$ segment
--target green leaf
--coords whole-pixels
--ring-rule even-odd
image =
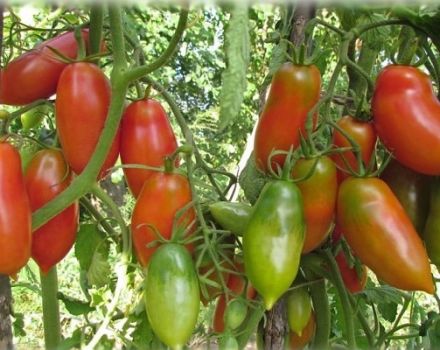
[[[110,266],[107,260],[109,247],[103,236],[95,224],[85,224],[80,227],[75,247],[75,254],[80,264],[81,270],[87,271],[87,276],[88,284],[100,287],[108,283],[110,276]]]
[[[222,132],[239,114],[243,100],[247,82],[246,74],[249,63],[250,56],[249,49],[250,44],[249,27],[248,10],[246,6],[236,5],[232,10],[228,26],[225,35],[225,44],[226,68],[223,72],[222,77],[222,89],[220,95],[220,106],[219,129]]]
[[[88,271],[87,276],[89,284],[101,287],[109,283],[111,273],[110,265],[107,259],[108,253],[102,253],[98,248],[93,255],[92,262]]]
[[[154,334],[150,325],[145,311],[137,316],[138,320],[139,320],[135,327],[135,329],[132,335],[133,339],[133,344],[136,349],[142,350],[146,350],[151,349],[151,344],[154,338]]]
[[[77,316],[86,314],[96,309],[92,307],[91,307],[88,302],[85,302],[68,296],[62,293],[58,293],[58,296],[57,294],[58,299],[62,301],[67,309],[71,315]]]
[[[14,316],[13,327],[14,331],[14,335],[17,337],[22,337],[26,336],[26,334],[24,322],[24,315],[21,313],[19,313],[15,312],[13,318]]]
[[[81,329],[76,329],[73,333],[71,337],[62,340],[58,346],[57,345],[57,350],[68,350],[74,348],[78,348],[80,345],[82,341],[83,335],[83,333]]]
[[[246,165],[240,175],[239,179],[239,183],[243,190],[246,198],[251,204],[255,203],[262,189],[267,181],[267,179],[257,168],[255,162],[253,154],[249,159]]]
[[[399,306],[395,303],[382,303],[378,304],[378,309],[384,319],[390,322],[394,321],[397,315],[397,306]]]

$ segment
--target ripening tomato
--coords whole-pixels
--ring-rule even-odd
[[[254,148],[256,163],[260,170],[267,172],[268,159],[273,150],[279,150],[288,151],[292,146],[294,149],[299,145],[301,132],[305,136],[305,126],[308,113],[319,100],[321,85],[321,80],[320,73],[317,67],[313,65],[295,65],[291,63],[284,63],[274,75],[271,85],[269,95],[257,126]],[[282,167],[286,156],[278,155],[272,158],[272,168],[276,170],[276,164]]]
[[[275,303],[287,290],[297,275],[300,259],[305,237],[305,226],[302,196],[297,186],[291,182],[278,180],[266,183],[254,207],[243,237],[243,250],[246,274],[254,287],[263,298],[266,309],[270,310]]]
[[[184,247],[178,244],[171,243],[162,245],[153,255],[149,266],[145,284],[144,300],[149,321],[154,332],[162,342],[174,349],[182,349],[193,333],[197,321],[200,305],[198,278],[190,255]]]
[[[343,116],[336,124],[347,133],[359,146],[362,160],[365,166],[369,165],[374,152],[377,137],[372,123],[360,121],[350,116]],[[345,164],[344,158],[353,170],[357,172],[359,171],[357,162],[354,152],[349,150],[332,155],[332,159],[338,167],[345,170],[349,170]],[[340,148],[352,147],[347,138],[335,129],[333,135],[332,143],[337,147]],[[349,174],[338,169],[337,173],[338,179],[338,183],[340,183],[349,176]]]
[[[146,99],[132,102],[126,109],[122,118],[121,131],[121,160],[123,164],[136,164],[157,167],[163,166],[165,157],[173,153],[177,148],[177,142],[165,111],[158,101],[151,99]],[[135,197],[138,197],[145,180],[155,171],[131,168],[124,168],[124,171],[128,186]]]
[[[51,268],[65,257],[73,245],[75,241],[77,230],[79,214],[78,202],[76,201],[71,205],[46,223],[34,232],[32,238],[32,256],[39,266],[43,273],[47,273]],[[70,171],[64,159],[62,152],[57,150],[46,149],[38,152],[33,156],[26,169],[25,178],[26,187],[30,202],[32,211],[35,211],[54,198],[67,188],[71,180],[71,176]]]
[[[25,186],[19,153],[13,146],[6,142],[0,142],[0,274],[9,275],[14,276],[26,264],[30,257],[31,253],[31,210]]]
[[[57,50],[65,56],[73,59],[77,57],[78,47],[73,32],[67,32],[45,41],[36,46],[33,50],[25,53],[11,61],[2,71],[0,75],[0,103],[11,105],[25,105],[33,102],[39,99],[45,99],[51,96],[55,93],[60,75],[67,64],[59,60],[54,52],[47,47],[51,47]],[[88,29],[83,29],[82,34],[87,48],[89,39],[89,33]]]
[[[76,174],[80,174],[88,163],[95,149],[103,129],[110,103],[111,93],[109,81],[101,70],[95,64],[81,62],[69,65],[62,73],[57,88],[57,96],[55,105],[57,130],[60,142],[67,162]],[[103,177],[109,168],[113,166],[118,157],[120,140],[119,130],[115,130],[115,137],[108,154],[100,171],[99,178]]]
[[[380,138],[396,159],[406,166],[418,172],[430,175],[440,175],[440,102],[434,94],[430,77],[417,68],[410,66],[392,65],[383,69],[377,78],[372,103],[372,108],[374,120],[374,125]]]
[[[321,156],[316,159],[302,159],[298,160],[293,169],[292,176],[297,179],[308,175],[315,165],[313,173],[307,180],[298,182],[297,185],[301,192],[303,200],[305,220],[306,222],[306,231],[305,240],[302,253],[306,254],[321,245],[330,232],[331,226],[333,222],[336,206],[337,188],[337,173],[336,168],[331,159],[326,156]]]
[[[310,342],[313,337],[315,333],[316,325],[316,317],[314,312],[312,312],[306,326],[305,327],[300,334],[292,331],[289,332],[289,337],[286,343],[286,349],[293,350],[298,350],[302,349]]]
[[[372,270],[380,279],[394,287],[405,290],[421,290],[432,294],[434,290],[429,261],[425,248],[413,225],[398,200],[385,182],[377,178],[348,178],[340,185],[337,204],[337,223],[348,243],[360,260]]]
[[[179,173],[155,172],[146,181],[138,198],[132,214],[131,227],[133,242],[137,258],[142,266],[147,266],[152,255],[157,248],[157,245],[152,247],[147,245],[158,239],[156,230],[166,239],[170,239],[172,234],[173,226],[178,211],[189,205],[192,200],[191,188],[187,178]],[[193,208],[186,208],[176,223],[181,234],[184,230],[188,236],[193,233],[195,229],[195,213]],[[188,245],[187,248],[192,251],[192,245]]]

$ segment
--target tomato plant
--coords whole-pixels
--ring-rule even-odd
[[[75,173],[80,174],[88,163],[96,147],[106,120],[111,96],[110,84],[103,72],[95,64],[81,62],[69,65],[61,74],[57,88],[57,96],[55,105],[57,132],[66,160]],[[109,168],[113,166],[118,158],[120,139],[118,131],[104,163],[99,174],[99,178],[103,177]]]
[[[374,122],[378,135],[397,160],[406,166],[418,172],[430,175],[440,175],[440,117],[440,103],[434,94],[430,77],[415,67],[400,65],[392,65],[383,69],[377,78],[372,103]]]
[[[73,32],[67,32],[43,42],[38,45],[32,50],[25,53],[11,61],[2,71],[0,75],[0,103],[11,105],[25,105],[40,99],[48,98],[56,92],[57,84],[61,74],[67,63],[62,62],[48,47],[56,49],[63,55],[72,59],[76,58],[78,50],[78,46]],[[87,47],[89,39],[89,31],[83,28],[82,35]]]
[[[0,143],[0,216],[0,274],[15,276],[30,258],[31,252],[31,210],[26,191],[21,165],[20,157],[18,152],[13,146],[4,141]]]
[[[348,178],[341,185],[338,196],[337,209],[337,223],[348,243],[360,260],[365,264],[376,274],[378,278],[395,287],[406,290],[421,290],[433,294],[434,290],[428,256],[421,240],[400,203],[386,183],[377,178]]]
[[[39,266],[43,273],[47,273],[53,266],[64,258],[74,244],[76,236],[78,223],[79,207],[77,200],[76,202],[57,215],[40,228],[33,232],[32,239],[32,256]],[[47,149],[36,153],[28,164],[25,174],[25,180],[26,188],[30,201],[32,211],[35,211],[54,198],[66,188],[70,184],[71,180],[70,170],[67,165],[61,152],[62,151]]]
[[[121,144],[120,148],[121,160],[123,164],[137,164],[155,167],[163,166],[165,157],[172,154],[177,148],[177,142],[165,111],[158,101],[151,99],[146,99],[132,102],[126,109],[122,118],[121,131]],[[154,171],[142,169],[124,168],[124,171],[128,186],[135,197],[138,196],[145,181]]]
[[[175,173],[170,173],[156,172],[148,178],[144,185],[142,190],[138,197],[132,214],[131,227],[134,247],[138,259],[142,266],[147,266],[152,255],[157,248],[157,244],[152,246],[151,245],[154,241],[158,240],[161,236],[166,239],[170,239],[172,233],[176,215],[179,210],[184,210],[180,217],[176,222],[176,227],[179,231],[177,234],[181,236],[183,232],[188,235],[195,231],[195,225],[194,221],[195,215],[193,208],[188,207],[192,200],[192,196],[190,186],[187,178],[181,174]],[[188,249],[192,250],[192,245],[188,245]]]
[[[305,125],[308,113],[318,101],[320,96],[321,80],[320,73],[316,66],[312,65],[295,65],[291,63],[284,63],[277,71],[274,75],[267,100],[256,130],[254,149],[256,162],[259,169],[265,172],[268,172],[268,160],[270,155],[273,150],[279,150],[288,151],[292,146],[294,149],[299,145],[301,132],[305,136]],[[273,156],[271,166],[276,171],[276,164],[282,167],[284,163],[285,155]]]
[[[195,327],[199,311],[200,303],[198,279],[191,257],[187,250],[182,246],[173,243],[161,246],[153,255],[151,259],[145,284],[145,302],[148,317],[152,328],[161,341],[173,348],[181,348],[189,339]]]
[[[304,159],[298,160],[293,169],[292,176],[297,179],[307,176],[313,171],[312,175],[305,180],[296,183],[302,194],[306,226],[306,231],[305,240],[302,252],[305,254],[315,249],[323,242],[330,232],[330,229],[333,222],[336,204],[337,190],[337,175],[336,168],[331,159],[326,156],[322,156],[318,158]]]
[[[374,152],[377,137],[372,123],[361,121],[356,119],[351,116],[345,116],[338,120],[337,125],[346,133],[358,144],[361,158],[365,166],[369,165]],[[334,155],[333,154],[332,158],[339,169],[337,170],[338,183],[340,183],[350,175],[346,172],[351,169],[357,172],[359,171],[359,166],[355,155],[353,151],[348,150]],[[332,143],[339,148],[353,147],[349,141],[342,133],[335,129],[333,134]],[[346,161],[350,168],[347,167],[345,161]]]
[[[287,181],[277,180],[267,184],[262,191],[254,207],[246,230],[243,237],[243,249],[246,274],[254,287],[263,298],[267,310],[271,309],[274,304],[289,287],[297,275],[300,257],[304,242],[305,229],[303,204],[300,191],[296,185]]]

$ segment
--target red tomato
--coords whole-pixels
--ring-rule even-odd
[[[398,161],[410,168],[418,172],[430,175],[440,175],[440,103],[434,94],[430,77],[415,67],[407,66],[393,65],[385,68],[378,76],[372,102],[372,108],[375,127],[380,138]]]
[[[39,266],[43,273],[47,273],[53,266],[65,257],[73,245],[75,241],[77,231],[79,211],[78,203],[77,201],[34,232],[32,238],[32,256]],[[70,171],[64,159],[63,154],[59,151],[46,149],[36,153],[29,163],[26,170],[25,179],[27,191],[30,201],[32,211],[35,211],[54,198],[64,190],[69,184],[71,180],[71,176]]]
[[[156,230],[165,238],[170,240],[176,213],[181,209],[192,201],[191,189],[187,178],[177,173],[168,173],[156,172],[146,181],[138,198],[132,214],[131,228],[134,246],[137,257],[142,266],[147,266],[152,255],[156,250],[158,246],[150,247],[146,246],[159,238],[154,231]],[[193,208],[188,208],[178,221],[179,230],[186,230],[190,224],[191,228],[187,234],[191,234],[195,229],[194,221],[195,215]],[[194,248],[190,244],[187,248],[191,251]]]
[[[78,47],[73,32],[68,32],[42,42],[32,50],[21,55],[10,62],[3,70],[0,80],[0,103],[11,105],[25,105],[40,99],[45,99],[51,96],[55,93],[59,78],[63,70],[67,64],[62,62],[57,58],[56,54],[49,49],[48,46],[56,49],[65,56],[73,59],[77,57]],[[89,33],[88,29],[83,29],[82,34],[87,48],[89,39]]]
[[[330,232],[330,228],[333,222],[336,205],[337,189],[338,186],[336,168],[332,160],[324,155],[317,159],[300,159],[295,165],[292,172],[292,176],[296,179],[309,175],[316,161],[316,165],[312,175],[304,181],[298,182],[297,185],[302,194],[306,224],[306,232],[304,245],[302,251],[303,255],[315,249],[323,242]]]
[[[384,181],[377,178],[347,178],[341,185],[339,192],[337,206],[337,222],[348,243],[360,260],[372,270],[383,281],[397,288],[405,290],[421,290],[432,294],[434,290],[429,261],[425,248],[405,211],[391,190]]]
[[[159,102],[152,99],[146,99],[131,103],[126,109],[122,119],[121,132],[121,160],[123,164],[137,164],[155,167],[163,166],[165,156],[172,154],[177,148],[177,142],[165,111]],[[154,171],[130,168],[124,168],[125,176],[129,187],[134,196],[138,196],[145,181]]]
[[[344,116],[337,122],[338,126],[344,130],[359,145],[361,153],[361,157],[365,166],[368,166],[374,151],[377,137],[373,125],[370,123],[357,120],[350,116]],[[332,155],[333,160],[337,166],[343,169],[348,170],[343,159],[343,156],[354,171],[359,171],[356,157],[352,151],[345,151],[345,152]],[[352,147],[350,143],[339,131],[335,130],[333,134],[333,144],[339,148]],[[338,179],[338,183],[340,183],[349,176],[349,174],[338,169],[337,173]]]
[[[111,95],[110,84],[103,72],[95,64],[81,62],[68,65],[61,75],[57,89],[57,96],[55,105],[56,111],[56,119],[58,136],[67,162],[75,173],[80,174],[88,163],[94,151],[106,121]],[[108,169],[113,166],[118,157],[120,139],[118,130],[106,159],[100,171],[99,178],[103,177]]]
[[[267,164],[270,153],[274,150],[281,150],[288,151],[291,147],[295,148],[299,145],[300,137],[300,130],[305,136],[305,126],[307,114],[318,101],[320,96],[321,80],[320,73],[316,66],[312,65],[308,66],[294,65],[290,63],[285,63],[279,69],[273,77],[268,98],[258,124],[255,137],[255,143],[254,147],[256,163],[260,170],[267,172]],[[272,158],[272,168],[276,170],[276,164],[282,167],[286,156],[279,155]]]
[[[17,150],[12,146],[5,142],[0,142],[0,274],[9,275],[13,276],[26,264],[30,257],[31,251],[31,210],[26,192],[24,180],[22,172],[20,156]]]

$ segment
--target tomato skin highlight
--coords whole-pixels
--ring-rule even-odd
[[[415,67],[399,65],[390,65],[382,70],[377,79],[372,101],[372,109],[375,127],[379,137],[397,160],[404,165],[418,172],[429,175],[440,175],[440,103],[433,91],[430,77]]]
[[[136,256],[142,266],[147,266],[152,255],[156,251],[157,247],[147,247],[148,244],[158,239],[154,231],[151,226],[154,226],[164,238],[171,239],[173,224],[177,212],[192,201],[192,195],[190,186],[187,178],[181,174],[156,172],[149,177],[139,195],[132,214],[131,229]],[[188,235],[195,231],[195,226],[193,222],[195,218],[195,213],[193,208],[188,208],[179,220],[179,226],[186,229],[190,224],[192,226]],[[193,248],[192,244],[186,247],[192,252]]]
[[[264,172],[268,171],[267,165],[270,154],[274,149],[288,151],[292,145],[294,149],[299,145],[300,137],[300,131],[305,136],[305,125],[308,113],[319,100],[321,85],[321,78],[320,73],[317,67],[313,65],[295,65],[291,63],[285,63],[278,70],[273,77],[268,97],[257,127],[255,138],[254,150],[257,167]],[[282,155],[278,155],[272,158],[272,168],[276,171],[276,164],[282,167],[286,157]]]
[[[416,172],[408,168],[401,164],[396,160],[392,159],[380,176],[388,185],[396,196],[411,220],[419,235],[422,235],[429,210],[430,177]]]
[[[365,166],[368,166],[374,153],[377,136],[373,124],[368,122],[364,122],[356,119],[351,116],[345,116],[337,121],[337,125],[347,133],[359,145],[362,159]],[[353,151],[348,150],[341,153],[335,154],[331,157],[337,166],[345,170],[349,170],[345,164],[344,159],[347,161],[351,168],[357,172],[359,171],[357,161]],[[332,138],[332,142],[336,147],[341,148],[352,147],[352,146],[346,137],[335,128]],[[337,174],[339,184],[350,175],[347,173],[338,169]]]
[[[73,59],[77,57],[78,46],[74,36],[74,32],[67,32],[43,42],[38,45],[32,50],[21,55],[10,62],[2,71],[0,81],[0,104],[16,105],[16,106],[29,104],[39,99],[47,99],[55,93],[60,75],[67,64],[58,60],[56,54],[51,51],[48,46],[55,48],[65,56]],[[83,29],[82,34],[87,48],[89,39],[89,33],[88,29]]]
[[[156,167],[163,166],[165,156],[170,155],[177,149],[177,141],[168,119],[166,112],[158,101],[151,99],[145,99],[131,103],[126,109],[122,118],[121,131],[121,160],[123,164],[138,164]],[[129,187],[134,196],[137,198],[145,181],[154,171],[130,168],[124,168],[125,177]]]
[[[29,260],[31,253],[31,210],[26,191],[21,165],[21,160],[18,152],[13,146],[6,142],[0,142],[0,216],[0,274],[14,276]]]
[[[55,105],[57,130],[60,142],[67,162],[76,174],[80,174],[88,163],[94,151],[104,127],[110,102],[111,94],[110,83],[102,71],[95,64],[81,62],[72,64],[65,68],[60,77],[57,89],[57,97]],[[119,129],[98,176],[99,180],[105,175],[108,169],[114,165],[119,155],[120,136]]]
[[[334,215],[336,207],[337,189],[337,173],[336,168],[332,160],[326,156],[322,156],[317,159],[299,159],[293,168],[292,175],[295,179],[307,176],[313,168],[314,164],[317,163],[313,173],[307,180],[296,183],[302,194],[306,226],[306,234],[302,253],[305,254],[315,249],[322,244],[330,232],[330,229],[334,219]]]
[[[380,279],[394,287],[405,290],[420,290],[432,294],[434,290],[428,257],[422,242],[400,203],[386,183],[378,178],[348,178],[341,185],[338,196],[337,209],[337,223],[348,243],[360,260],[372,270]]]
[[[45,275],[51,268],[65,257],[73,245],[75,241],[78,226],[79,214],[79,205],[77,200],[74,203],[59,214],[54,217],[34,232],[32,236],[32,257],[37,263]],[[71,181],[71,175],[68,167],[61,152],[57,150],[44,149],[36,153],[29,163],[26,170],[25,177],[26,187],[29,198],[32,211],[35,211],[54,198],[67,188]]]
[[[158,248],[152,257],[148,270],[145,286],[144,299],[147,313],[152,329],[161,341],[172,348],[182,348],[184,344],[188,341],[192,334],[196,325],[200,304],[199,289],[198,278],[191,257],[186,248],[180,245],[171,243],[172,244],[165,244]]]
[[[304,244],[305,230],[303,203],[299,189],[294,183],[278,180],[267,183],[264,187],[253,209],[247,228],[243,237],[243,250],[246,274],[253,286],[263,297],[266,309],[270,310],[274,304],[289,287],[297,275],[301,253]]]

